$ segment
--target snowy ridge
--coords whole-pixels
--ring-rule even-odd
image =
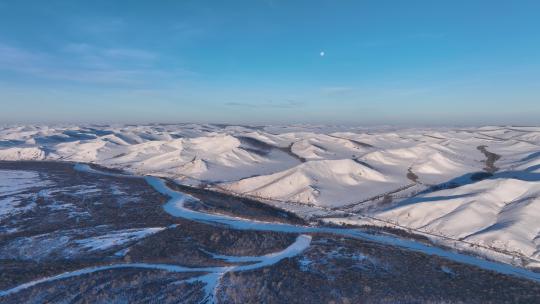
[[[361,200],[377,194],[381,191],[388,191],[398,186],[398,182],[386,177],[378,171],[369,168],[350,159],[342,159],[340,160],[332,160],[310,161],[290,169],[270,175],[250,178],[233,183],[221,185],[226,189],[236,192],[240,192],[261,197],[268,197],[301,202],[326,207],[350,203],[356,200]]]
[[[478,244],[514,252],[536,259],[540,258],[538,249],[540,228],[537,223],[540,218],[540,189],[537,182],[527,181],[509,178],[510,179],[488,179],[454,189],[449,189],[415,197],[404,201],[394,207],[376,214],[378,217],[393,221],[400,225],[455,238]]]

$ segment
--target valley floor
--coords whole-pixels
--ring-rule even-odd
[[[206,302],[229,303],[313,303],[317,302],[354,303],[436,302],[497,303],[532,303],[540,301],[540,275],[526,269],[489,261],[432,246],[426,241],[398,237],[372,230],[312,226],[293,214],[245,198],[241,199],[219,192],[176,185],[164,179],[150,176],[139,177],[88,165],[59,162],[0,162],[2,175],[0,233],[0,303],[83,302],[131,302],[195,303]]]

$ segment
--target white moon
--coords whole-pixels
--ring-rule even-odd
[[[324,57],[325,56],[325,52],[323,51],[321,51],[320,54],[321,57]]]

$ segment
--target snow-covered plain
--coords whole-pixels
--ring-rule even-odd
[[[45,186],[48,182],[41,179],[38,173],[30,171],[22,171],[0,170],[0,219],[10,214],[21,212],[23,212],[33,207],[32,204],[23,205],[23,201],[28,198],[28,194],[26,192],[37,186]],[[0,229],[1,232],[4,229]]]
[[[76,233],[88,233],[90,229],[82,229],[70,231],[61,231],[42,234],[31,236],[24,236],[5,243],[3,250],[0,254],[0,258],[5,259],[12,259],[42,261],[55,256],[61,256],[67,258],[74,258],[80,256],[86,256],[88,252],[95,251],[103,251],[115,247],[131,243],[163,230],[167,228],[160,227],[133,229],[116,230],[100,233],[100,230],[105,230],[109,227],[103,226],[97,231],[99,234],[82,238],[75,238]]]
[[[180,183],[207,187],[239,195],[255,197],[308,218],[319,216],[338,218],[345,215],[366,215],[402,226],[516,253],[538,260],[540,255],[540,127],[504,127],[413,129],[344,127],[338,126],[246,126],[179,124],[173,125],[99,126],[7,126],[0,129],[0,160],[56,160],[94,163],[136,174],[169,177]],[[491,160],[479,147],[500,157]]]

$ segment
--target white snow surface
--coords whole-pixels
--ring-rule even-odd
[[[133,241],[138,240],[150,235],[166,229],[167,228],[161,227],[155,227],[153,228],[129,229],[116,231],[106,234],[88,238],[84,239],[76,240],[75,243],[80,246],[90,251],[105,250],[112,247],[122,245]]]
[[[16,213],[22,212],[29,210],[35,206],[35,203],[31,203],[24,205],[22,204],[28,201],[29,195],[25,193],[35,187],[45,186],[50,184],[48,181],[41,179],[38,173],[32,171],[14,170],[0,170],[0,220],[4,217]]]
[[[378,213],[378,217],[397,222],[400,225],[483,245],[517,253],[540,260],[540,188],[538,182],[507,178],[485,180],[453,189],[443,190],[405,200],[396,206]]]
[[[409,128],[302,125],[280,126],[242,126],[199,124],[156,125],[112,125],[108,126],[80,125],[46,126],[42,125],[6,126],[0,129],[0,160],[61,160],[94,163],[139,175],[151,175],[171,178],[180,183],[196,185],[210,185],[214,189],[244,196],[251,196],[308,217],[322,215],[340,217],[339,211],[358,212],[418,230],[518,253],[531,258],[540,258],[540,199],[540,127],[489,126],[477,128]],[[472,174],[484,171],[486,156],[479,150],[478,146],[485,146],[487,150],[500,156],[494,165],[498,169],[494,176],[480,181],[469,180]],[[11,210],[17,204],[4,199],[2,208]],[[453,183],[452,187],[429,188],[435,185],[448,185]],[[391,197],[390,202],[381,203],[382,197]]]
[[[48,182],[41,180],[38,173],[33,171],[13,170],[0,170],[0,196],[9,196],[23,192],[30,189],[34,187],[39,187],[44,185]]]
[[[335,202],[344,203],[350,203],[363,200],[381,193],[390,191],[400,186],[400,181],[369,168],[350,159],[341,159],[339,160],[324,160],[310,161],[284,171],[269,175],[250,178],[228,184],[223,184],[223,188],[238,192],[245,193],[259,197],[270,197],[276,199],[294,201],[328,207],[335,206]]]
[[[110,231],[103,233],[98,230],[96,235],[84,237],[86,238],[77,237],[76,234],[85,232],[85,229],[54,232],[31,236],[26,236],[17,238],[5,244],[4,250],[0,254],[0,258],[9,258],[40,261],[48,258],[52,255],[61,256],[65,258],[71,258],[77,256],[85,256],[89,252],[100,251],[104,251],[114,247],[121,246],[131,243],[166,229],[165,227],[151,227],[149,228],[138,228]],[[87,228],[86,232],[90,231]]]

